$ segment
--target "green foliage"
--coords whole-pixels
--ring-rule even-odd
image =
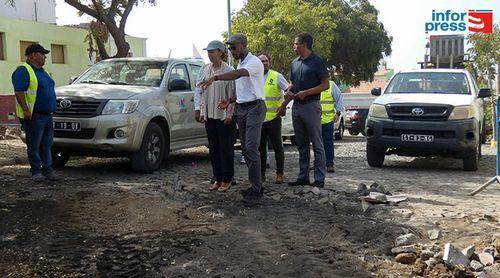
[[[286,74],[290,71],[291,62],[296,56],[292,47],[293,40],[300,32],[307,32],[313,35],[314,41],[313,49],[319,55],[324,58],[328,65],[332,76],[339,82],[355,85],[364,80],[372,80],[381,59],[392,52],[390,46],[392,39],[387,34],[383,26],[378,20],[378,11],[366,0],[358,0],[347,2],[340,0],[248,0],[243,9],[236,14],[233,20],[233,33],[241,32],[247,34],[250,50],[257,53],[264,52],[271,56],[273,68]]]

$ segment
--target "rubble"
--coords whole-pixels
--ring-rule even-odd
[[[416,237],[414,234],[410,233],[407,234],[403,235],[402,235],[396,238],[395,242],[395,246],[397,247],[400,246],[404,246],[413,244],[416,239]]]
[[[475,251],[475,249],[474,245],[471,245],[466,248],[462,250],[462,254],[463,254],[469,259],[471,258]]]
[[[478,254],[479,260],[484,266],[488,266],[493,265],[494,261],[494,257],[491,254],[483,252]]]
[[[395,254],[406,253],[417,253],[417,249],[412,245],[407,245],[409,246],[401,246],[395,247],[391,249],[391,253]]]
[[[450,243],[446,243],[444,250],[443,260],[448,266],[448,267],[452,268],[456,266],[461,264],[467,267],[471,264],[470,263],[469,259]]]
[[[398,263],[410,265],[414,263],[416,263],[415,262],[417,258],[416,254],[412,253],[400,253],[402,254],[398,254],[395,259]]]
[[[427,250],[422,250],[422,252],[420,254],[420,258],[424,261],[426,261],[434,257],[435,253],[433,251]]]
[[[491,246],[484,248],[483,251],[485,253],[487,253],[494,257],[495,257],[495,247]]]
[[[428,236],[430,240],[436,240],[441,237],[441,231],[437,229],[432,229],[434,230],[429,230],[428,232]]]
[[[483,270],[484,269],[484,265],[480,262],[475,260],[472,260],[470,264],[471,269],[474,271],[478,272]]]

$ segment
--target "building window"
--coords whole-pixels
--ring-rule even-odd
[[[0,60],[5,60],[5,33],[1,32],[0,33]]]
[[[65,45],[51,44],[51,51],[52,63],[55,64],[64,64],[66,63],[65,56]]]
[[[27,41],[20,41],[20,60],[23,62],[27,61],[26,60],[26,58],[25,51],[28,46],[37,42]]]

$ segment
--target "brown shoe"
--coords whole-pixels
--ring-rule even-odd
[[[222,182],[222,184],[218,189],[219,192],[224,192],[228,191],[231,186],[231,182]]]
[[[275,183],[278,184],[282,184],[284,181],[284,176],[280,174],[277,174],[276,177]]]
[[[210,190],[217,190],[221,187],[223,183],[221,182],[216,182],[218,181],[214,182],[210,187]]]

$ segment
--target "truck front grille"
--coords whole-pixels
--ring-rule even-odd
[[[67,98],[57,98],[57,104],[56,111],[54,115],[58,117],[84,118],[90,118],[100,114],[105,104],[106,100],[99,100],[93,99],[87,100],[83,100]],[[69,107],[67,107],[68,104],[67,100],[71,101]]]
[[[95,129],[82,129],[79,131],[75,131],[55,130],[54,133],[54,137],[57,138],[62,138],[81,139],[91,139],[93,138],[95,133]]]
[[[405,104],[389,104],[387,110],[390,118],[393,119],[423,121],[437,121],[446,120],[452,110],[452,106],[434,105]],[[420,109],[421,113],[414,113],[414,109]]]

